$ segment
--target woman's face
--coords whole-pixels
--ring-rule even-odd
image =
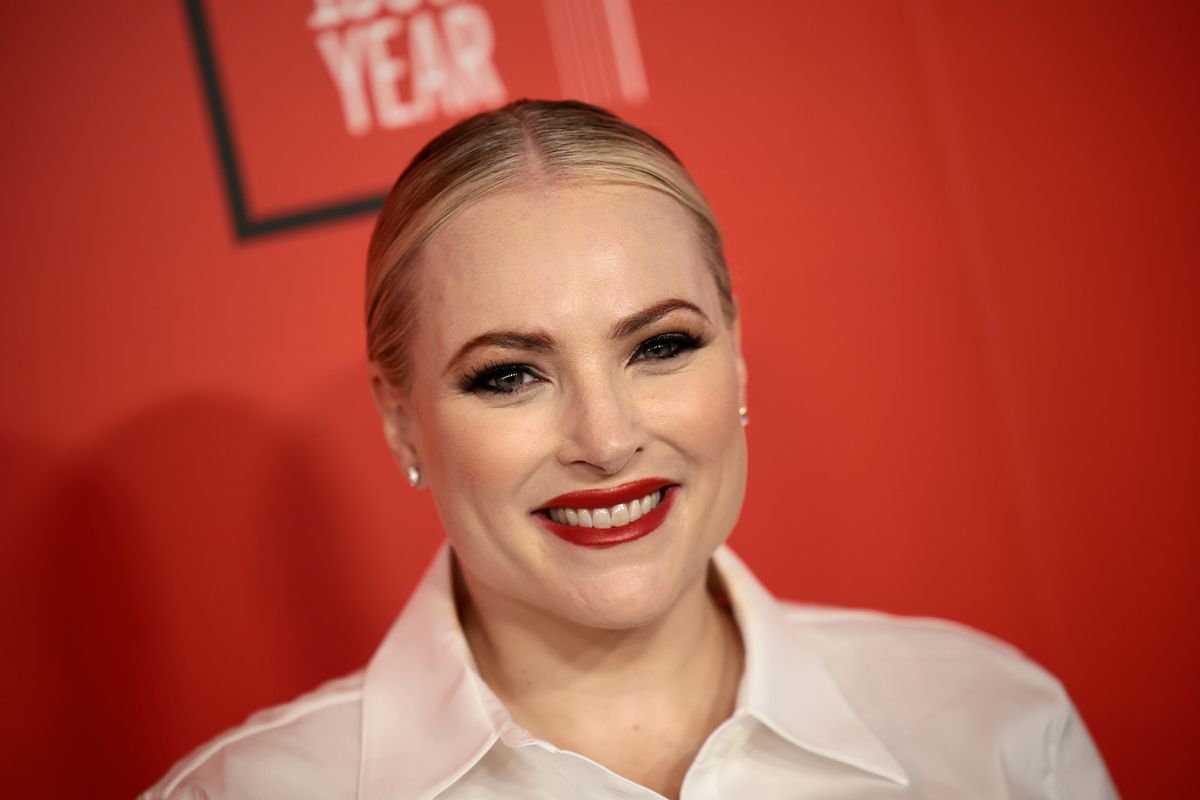
[[[746,472],[746,448],[738,411],[744,396],[745,373],[735,329],[725,323],[717,290],[686,212],[674,200],[651,189],[610,185],[534,189],[490,196],[459,213],[426,244],[419,259],[418,324],[412,348],[412,385],[407,394],[394,396],[376,379],[376,390],[391,444],[402,464],[420,466],[469,586],[590,626],[618,629],[650,622],[668,609],[688,582],[699,579],[712,552],[729,535],[741,508]],[[616,487],[647,478],[675,487],[660,526],[638,538],[604,547],[582,546],[554,533],[546,507],[565,492]]]

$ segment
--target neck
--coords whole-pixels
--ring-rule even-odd
[[[669,608],[654,621],[632,629],[608,630],[578,624],[548,612],[498,596],[456,569],[460,611],[464,632],[483,677],[521,726],[548,739],[570,730],[580,737],[588,724],[645,726],[659,719],[664,727],[712,728],[732,712],[742,668],[741,642],[732,616],[720,607],[709,592],[706,572],[688,584]],[[713,706],[696,702],[697,697],[712,698]]]

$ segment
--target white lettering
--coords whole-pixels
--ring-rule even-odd
[[[314,0],[314,8],[307,21],[308,28],[315,30],[337,27],[348,22],[361,22],[377,16],[385,9],[395,14],[406,14],[411,13],[420,7],[422,0]],[[438,5],[444,5],[448,0],[431,0]]]
[[[381,0],[343,0],[342,5],[342,12],[344,20],[351,21],[362,21],[367,20],[379,14],[381,7]]]
[[[316,44],[339,93],[347,131],[352,135],[359,136],[369,132],[372,124],[372,117],[363,80],[363,31],[351,27],[343,33],[336,31],[324,31],[316,37]]]
[[[386,0],[386,6],[389,11],[396,14],[407,14],[416,10],[421,5],[421,0]]]
[[[410,56],[413,72],[413,102],[419,109],[418,115],[422,120],[432,118],[438,108],[446,115],[456,115],[470,106],[472,100],[465,92],[456,78],[435,18],[431,12],[423,12],[413,16],[410,21]]]
[[[405,61],[392,55],[388,40],[400,32],[402,26],[399,20],[392,18],[382,18],[366,25],[367,51],[367,62],[369,66],[371,84],[378,121],[382,126],[391,128],[408,126],[416,121],[411,107],[404,104],[401,100],[397,83],[409,70]]]
[[[485,11],[475,3],[461,3],[446,9],[441,16],[441,21],[457,72],[464,84],[465,93],[481,105],[493,105],[502,103],[508,94],[492,60],[494,45],[494,35],[490,19]]]
[[[314,0],[315,4],[312,14],[308,17],[307,24],[310,29],[317,30],[331,27],[335,27],[341,23],[342,19],[337,0]]]
[[[365,136],[375,126],[386,129],[405,127],[433,119],[436,115],[457,116],[481,107],[503,103],[507,91],[493,62],[494,34],[489,15],[478,3],[449,0],[425,0],[441,11],[419,10],[423,0],[316,0],[307,26],[321,30],[314,39],[338,93],[349,135]],[[380,11],[397,13],[417,10],[406,18],[407,30],[400,18]],[[401,33],[408,50],[400,55]]]

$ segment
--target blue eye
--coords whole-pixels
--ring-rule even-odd
[[[470,392],[485,392],[495,394],[513,394],[519,392],[527,385],[538,381],[539,379],[529,366],[518,364],[487,365],[479,371],[468,376],[463,382],[464,390]]]

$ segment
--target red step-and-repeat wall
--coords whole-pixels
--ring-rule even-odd
[[[610,106],[669,141],[699,179],[722,222],[744,318],[752,414],[750,496],[732,543],[773,590],[787,598],[954,618],[1010,640],[1064,679],[1127,797],[1186,797],[1200,709],[1200,545],[1197,219],[1200,20],[1195,3],[902,0],[746,2],[711,0],[141,0],[121,3],[10,2],[3,11],[4,161],[0,412],[5,794],[17,797],[131,797],[207,736],[365,662],[441,538],[427,494],[409,491],[385,451],[367,391],[360,310],[365,247],[377,201],[418,146],[457,117],[522,96],[577,97]]]

